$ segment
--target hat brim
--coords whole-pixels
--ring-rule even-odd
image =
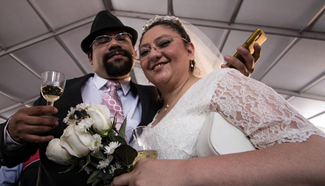
[[[101,32],[105,30],[120,29],[125,31],[126,32],[130,33],[132,36],[131,41],[132,39],[132,45],[134,46],[137,40],[138,35],[137,32],[137,31],[130,27],[124,26],[118,26],[116,27],[111,27],[103,28],[92,33],[87,36],[81,43],[81,47],[84,53],[85,51],[86,55],[89,50],[90,52],[90,45],[94,40]]]

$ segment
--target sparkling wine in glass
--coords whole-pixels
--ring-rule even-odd
[[[157,154],[158,156],[157,150],[153,149],[149,144],[149,140],[150,140],[148,137],[149,131],[151,128],[152,127],[144,126],[139,126],[130,130],[132,130],[130,145],[133,148],[138,151],[138,155],[135,159],[133,163],[134,164],[139,160],[145,158],[157,159]]]
[[[56,101],[60,98],[63,93],[65,87],[66,81],[66,76],[62,73],[54,71],[46,71],[41,74],[41,92],[44,99],[47,100],[47,105],[49,105],[53,106],[55,101]]]

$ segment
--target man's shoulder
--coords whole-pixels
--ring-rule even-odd
[[[74,78],[72,79],[68,79],[66,82],[66,88],[79,87],[83,85],[89,78],[94,76],[94,74],[90,73],[91,74],[87,74],[83,76]]]
[[[85,81],[89,79],[89,78],[94,76],[94,74],[92,73],[90,73],[83,76],[79,77],[76,77],[72,79],[68,79],[67,82],[68,83],[72,83]]]

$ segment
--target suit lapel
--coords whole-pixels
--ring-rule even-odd
[[[68,100],[69,98],[70,103],[73,107],[83,102],[82,98],[81,89],[82,87],[88,79],[89,78],[94,75],[92,74],[88,74],[84,76],[83,75],[80,80],[71,82],[71,85],[69,86],[69,90],[67,90],[68,95],[67,96]]]
[[[52,131],[54,136],[56,137],[60,137],[62,135],[63,131],[66,127],[66,123],[63,123],[63,118],[65,118],[67,114],[70,109],[70,107],[75,107],[77,104],[82,103],[81,88],[87,80],[87,79],[93,75],[94,74],[87,74],[85,76],[67,81],[66,87],[64,91],[63,95],[54,105],[57,109],[58,107],[59,112],[55,115],[54,116],[60,119],[60,125],[55,128],[56,129]]]
[[[155,87],[151,86],[143,86],[130,82],[131,88],[131,92],[134,94],[138,94],[142,109],[141,121],[139,125],[140,126],[147,125],[151,122],[157,111],[160,107],[159,101],[158,99],[158,95]]]

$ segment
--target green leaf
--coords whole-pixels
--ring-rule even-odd
[[[97,169],[98,163],[92,161],[91,160],[90,165]]]
[[[104,182],[109,183],[113,180],[114,177],[112,177],[114,176],[108,173],[105,173],[101,172],[98,177],[102,179]]]
[[[100,160],[105,160],[106,158],[101,151],[96,151],[98,152],[92,152],[91,155],[92,156]]]
[[[105,131],[103,131],[100,133],[101,137],[105,137],[108,136],[109,132],[110,129],[109,129]]]
[[[100,170],[97,170],[93,172],[89,177],[87,181],[87,184],[89,184],[93,182],[94,182],[94,181],[97,177],[100,172]]]
[[[136,150],[128,145],[121,145],[115,149],[114,154],[121,159],[121,161],[125,163],[127,165],[128,165],[132,164],[135,158],[137,157],[138,153]]]
[[[114,175],[108,174],[104,174],[103,179],[106,181],[112,181],[114,177],[112,176]]]
[[[92,182],[92,186],[94,186],[100,182],[102,180],[98,178],[97,178]]]
[[[104,137],[108,136],[109,132],[111,129],[110,129],[103,131],[99,131],[93,128],[92,127],[93,133],[94,134],[99,134],[102,138],[106,138]]]
[[[87,162],[86,160],[85,166],[84,164],[83,167],[77,172],[79,173],[83,170],[84,170],[85,167],[88,166],[88,165],[91,161],[91,156],[88,154],[86,158]]]
[[[76,165],[77,164],[73,164],[66,170],[58,173],[60,174],[65,173],[72,170]]]
[[[111,137],[112,141],[116,141],[124,145],[126,145],[127,144],[124,138],[119,136],[116,136],[112,135]]]
[[[117,118],[115,113],[114,118],[112,125],[112,129],[113,129],[117,132],[116,128]]]
[[[125,132],[127,119],[125,118],[119,130],[118,135],[119,136],[125,139]]]

